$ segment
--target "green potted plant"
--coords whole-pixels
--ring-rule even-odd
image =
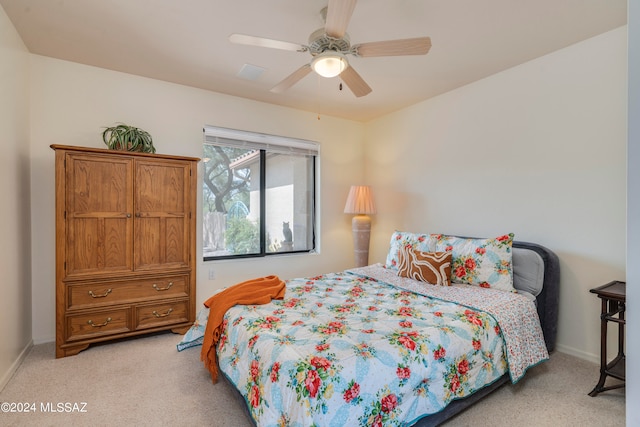
[[[105,128],[104,132],[102,134],[103,140],[109,149],[116,150],[133,151],[149,153],[154,153],[157,151],[153,145],[151,134],[139,128],[120,123],[115,126]]]

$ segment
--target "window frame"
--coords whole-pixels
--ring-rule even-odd
[[[260,180],[259,188],[260,196],[259,208],[260,212],[259,231],[259,253],[210,256],[205,256],[203,246],[202,258],[205,262],[210,261],[252,258],[263,258],[269,256],[285,255],[317,252],[317,231],[318,227],[317,196],[317,167],[320,154],[320,144],[313,141],[239,130],[206,125],[203,129],[203,145],[212,145],[259,150]],[[299,155],[311,157],[311,183],[308,188],[312,191],[311,200],[311,217],[309,223],[313,226],[310,235],[310,248],[294,250],[283,252],[267,252],[266,207],[267,191],[267,163],[266,159],[268,153],[274,153],[286,155]]]

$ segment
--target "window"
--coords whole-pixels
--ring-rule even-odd
[[[206,126],[204,132],[203,215],[203,260],[243,257],[252,257],[297,252],[309,252],[315,250],[315,181],[316,159],[319,154],[319,144],[308,141],[223,128]]]

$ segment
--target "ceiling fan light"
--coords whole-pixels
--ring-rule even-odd
[[[312,60],[311,65],[312,69],[318,74],[323,77],[329,78],[337,76],[345,70],[349,65],[345,55],[339,52],[331,51],[327,51],[318,55]]]

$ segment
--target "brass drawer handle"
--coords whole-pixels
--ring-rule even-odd
[[[110,287],[104,294],[100,295],[94,294],[93,291],[89,290],[88,293],[92,298],[101,298],[105,297],[111,293],[112,291],[112,289]]]
[[[155,283],[151,286],[157,291],[164,291],[168,290],[172,287],[174,283],[173,282],[169,282],[168,286],[163,288],[159,288]]]
[[[157,318],[168,317],[173,310],[173,308],[171,308],[164,314],[160,314],[156,311],[155,310],[151,313]]]
[[[88,322],[87,322],[91,327],[95,327],[100,328],[105,326],[109,324],[112,320],[111,316],[110,318],[109,316],[104,323],[100,324],[94,324],[92,320],[88,320]]]

